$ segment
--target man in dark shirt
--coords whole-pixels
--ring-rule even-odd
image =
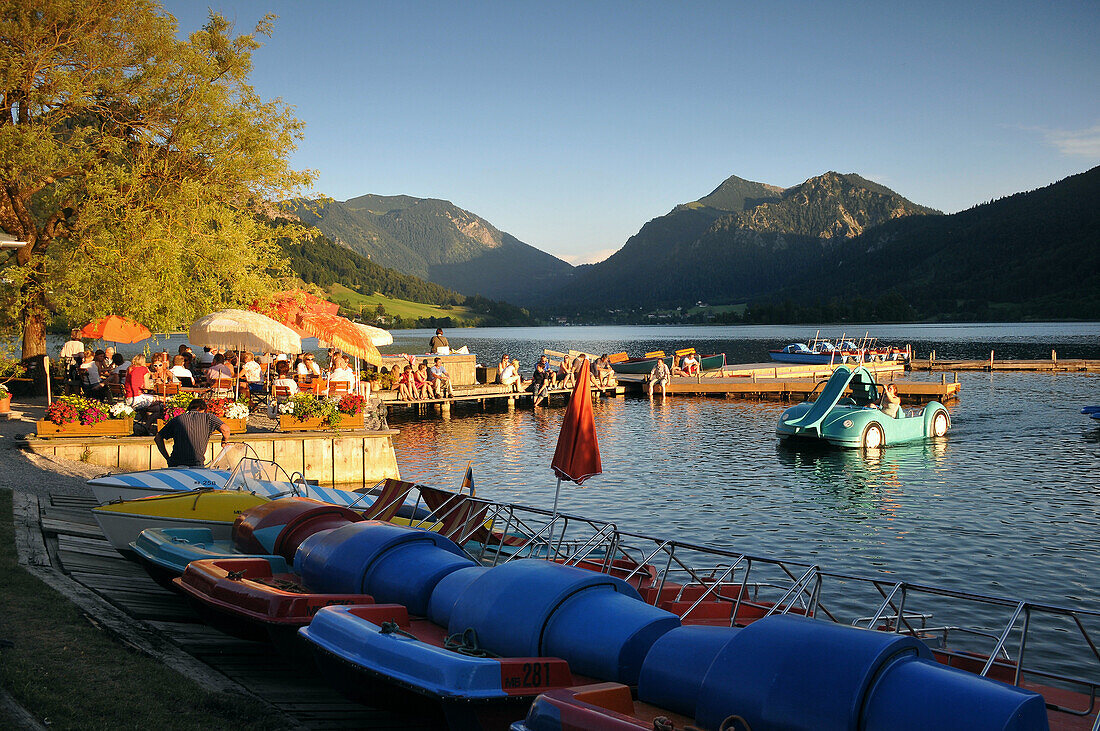
[[[449,344],[447,339],[443,334],[442,329],[437,329],[435,335],[431,338],[429,346],[429,353],[437,353],[442,348],[447,348],[449,353]]]
[[[205,462],[204,456],[211,435],[216,431],[221,431],[223,447],[230,434],[228,426],[216,416],[208,412],[206,402],[201,399],[194,399],[189,404],[188,411],[168,421],[155,437],[154,442],[170,467],[187,466],[203,466]],[[164,443],[166,438],[174,439],[173,453],[169,455]]]
[[[534,394],[534,401],[533,406],[538,406],[543,398],[547,397],[547,392],[552,384],[552,379],[549,371],[548,356],[542,355],[536,365],[532,380],[532,387]]]

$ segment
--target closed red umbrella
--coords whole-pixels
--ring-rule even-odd
[[[582,358],[582,365],[576,379],[575,387],[565,414],[551,466],[558,479],[554,505],[554,514],[556,515],[561,482],[566,479],[579,485],[589,478],[602,473],[602,464],[595,427],[589,384],[589,364],[587,358]]]
[[[151,331],[139,323],[114,314],[100,320],[88,324],[80,332],[83,337],[121,343],[132,343],[147,339],[152,335]]]

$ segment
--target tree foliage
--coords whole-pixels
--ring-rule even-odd
[[[232,25],[217,13],[185,40],[177,39],[175,21],[149,0],[8,0],[0,4],[0,228],[28,244],[4,263],[3,311],[9,323],[23,330],[23,357],[44,354],[44,328],[53,315],[75,322],[110,313],[130,316],[155,329],[178,325],[215,308],[251,301],[289,272],[276,244],[277,237],[301,237],[304,228],[293,224],[271,227],[264,219],[275,211],[270,201],[285,199],[311,180],[311,173],[292,170],[287,159],[304,127],[281,102],[260,100],[247,82],[259,37],[269,35],[273,18],[265,17],[250,34],[234,36]]]

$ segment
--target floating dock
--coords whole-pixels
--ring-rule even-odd
[[[910,363],[911,370],[918,371],[1012,371],[1035,372],[1100,372],[1100,360],[1080,359],[1059,359],[1056,352],[1052,350],[1051,359],[1021,360],[995,358],[995,351],[991,351],[988,358],[979,360],[938,359],[934,350],[927,359],[913,359]]]
[[[390,413],[398,409],[415,409],[422,413],[430,406],[438,406],[445,411],[449,410],[452,404],[462,403],[475,405],[483,409],[490,403],[503,403],[509,408],[514,408],[519,401],[533,401],[534,395],[530,390],[516,392],[500,384],[486,384],[454,388],[455,396],[447,399],[431,399],[411,401],[399,400],[395,391],[375,392]],[[626,389],[621,383],[616,386],[590,388],[594,396],[616,397],[624,395]],[[572,388],[554,388],[547,391],[547,401],[562,399],[568,400],[572,393]]]

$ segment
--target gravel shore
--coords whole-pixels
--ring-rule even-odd
[[[42,496],[52,493],[79,495],[90,495],[90,490],[85,483],[88,479],[109,471],[106,467],[75,461],[42,457],[18,448],[14,443],[23,436],[35,433],[35,421],[44,418],[46,399],[42,397],[12,400],[12,412],[21,412],[21,418],[0,419],[0,488],[16,489]]]

